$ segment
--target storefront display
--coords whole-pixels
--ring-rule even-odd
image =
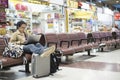
[[[0,22],[0,36],[3,35],[5,35],[7,33],[6,30],[6,24],[4,23],[1,24]]]
[[[96,7],[90,4],[78,1],[76,4],[76,1],[71,0],[67,0],[67,4],[68,8],[66,10],[66,14],[68,17],[66,19],[66,24],[68,32],[71,32],[69,33],[74,32],[86,32],[87,33],[92,31],[92,25],[93,27],[94,18],[95,20],[97,15],[95,14],[96,12]],[[74,5],[70,2],[72,2],[76,5],[72,6]]]
[[[54,4],[50,4],[51,1],[48,2],[47,0],[42,1],[36,0],[28,0],[28,2],[21,1],[15,0],[10,0],[9,2],[9,6],[10,5],[8,9],[6,9],[7,21],[10,21],[11,22],[11,26],[10,29],[12,30],[14,29],[15,31],[16,27],[15,25],[19,20],[23,20],[28,23],[27,31],[33,33],[42,33],[54,31],[56,32],[64,32],[64,23],[65,25],[64,18],[64,13],[62,9],[63,9],[63,6],[60,6],[64,4],[63,3],[60,5]],[[59,27],[63,28],[59,31]]]
[[[52,12],[50,13],[42,13],[42,16],[44,16],[44,20],[41,21],[41,26],[44,26],[45,33],[48,32],[56,32],[57,33],[64,32],[64,27],[65,29],[64,24],[64,19],[62,14],[58,12]],[[61,28],[63,29],[60,29]]]
[[[16,29],[16,28],[15,24],[19,21],[22,20],[26,22],[27,22],[28,26],[31,27],[31,13],[27,11],[21,11],[9,9],[6,9],[6,20],[11,22],[12,23],[11,28],[12,29]]]
[[[32,18],[32,14],[30,10],[28,5],[26,4],[23,3],[25,2],[14,0],[9,0],[9,8],[6,9],[6,21],[9,21],[11,24],[9,30],[14,31],[16,30],[16,23],[21,20],[25,21],[27,23],[27,27],[28,29],[32,30],[32,26],[31,22]]]
[[[69,31],[67,32],[74,32],[72,31],[76,32],[74,31],[80,31],[78,32],[83,31],[90,32],[92,27],[90,26],[92,26],[92,22],[88,22],[92,20],[91,19],[93,16],[93,12],[89,11],[85,11],[74,9],[67,9],[68,15],[68,25]],[[81,29],[82,29],[82,30],[81,31]]]
[[[3,35],[7,34],[6,33],[6,15],[5,8],[9,7],[8,6],[8,1],[7,0],[4,0],[0,1],[0,36]]]
[[[118,26],[118,29],[120,29],[120,13],[119,12],[115,12],[114,14],[114,18],[115,22],[114,24]]]
[[[3,6],[4,8],[8,8],[8,0],[0,0],[0,6]]]
[[[119,12],[115,12],[117,13],[114,13],[114,20],[117,20],[115,21],[120,20],[120,13]]]
[[[100,25],[105,25],[110,27],[111,26],[113,25],[113,11],[107,8],[101,8],[102,10],[99,9],[99,12],[97,9],[97,13],[98,21],[102,24]]]
[[[5,7],[1,6],[0,7],[0,22],[5,22],[6,20],[6,16]]]

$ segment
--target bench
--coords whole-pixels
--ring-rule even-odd
[[[25,72],[30,72],[29,69],[29,64],[31,61],[31,54],[29,53],[24,53],[22,54],[24,55],[19,58],[15,59],[8,57],[3,57],[2,54],[6,46],[7,46],[6,43],[5,39],[7,38],[3,37],[0,37],[0,60],[2,60],[2,67],[4,68],[8,68],[13,66],[22,65],[23,65],[24,62],[25,64]],[[39,42],[44,46],[46,45],[46,41],[44,36],[45,35],[41,34],[40,33],[41,37]],[[19,70],[22,71],[24,70]]]
[[[57,50],[61,52],[63,56],[66,56],[66,61],[68,58],[68,56],[72,55],[78,52],[88,51],[88,55],[90,56],[90,51],[93,47],[91,43],[88,43],[87,35],[84,33],[80,33],[82,32],[78,33],[45,33],[46,40],[47,46],[55,45]]]

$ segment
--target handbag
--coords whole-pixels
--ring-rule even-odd
[[[18,58],[22,56],[23,52],[23,49],[19,46],[21,45],[8,44],[7,48],[6,46],[3,52],[3,56],[5,57]]]

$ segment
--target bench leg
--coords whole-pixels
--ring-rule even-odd
[[[29,67],[29,63],[28,61],[26,65],[25,63],[25,72],[30,73]]]
[[[7,80],[9,78],[7,77],[0,77],[0,80]]]
[[[66,57],[66,61],[69,61],[69,57],[67,55]]]
[[[8,77],[3,77],[1,74],[3,73],[0,73],[0,80],[8,80]]]
[[[18,70],[21,72],[30,73],[29,67],[29,63],[28,61],[25,65],[25,70]]]
[[[115,44],[114,48],[117,48],[117,44]]]
[[[0,80],[8,80],[8,77],[5,77],[2,75],[1,74],[4,74],[0,72],[0,76]]]
[[[102,46],[101,51],[102,53],[104,50]]]
[[[86,51],[88,52],[88,56],[90,56],[90,50]]]

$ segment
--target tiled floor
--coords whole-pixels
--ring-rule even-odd
[[[75,62],[70,64],[64,65],[63,66],[67,67],[71,67],[85,69],[99,70],[104,71],[109,71],[120,72],[120,50],[114,50],[116,51],[106,52],[100,52],[94,53],[94,56],[86,56],[84,55],[80,56],[80,54],[74,55],[74,58],[73,58]],[[83,59],[85,60],[80,60]]]
[[[61,68],[62,70],[57,72],[57,73],[54,74],[54,76],[52,76],[41,78],[36,78],[38,79],[31,77],[33,76],[26,77],[28,78],[22,78],[17,80],[120,80],[120,72],[116,72],[106,71],[100,71],[88,69],[73,68],[67,67],[63,67]]]
[[[54,74],[54,76],[50,76],[37,79],[36,79],[31,76],[27,77],[25,76],[28,76],[22,73],[21,74],[17,72],[18,69],[18,67],[15,67],[10,70],[13,71],[14,76],[19,76],[21,77],[15,77],[20,79],[17,80],[120,80],[120,49],[118,50],[116,50],[108,52],[99,52],[93,53],[91,54],[95,56],[85,56],[87,55],[86,51],[85,53],[76,54],[72,57],[69,58],[73,60],[74,61],[68,64],[61,64],[60,68],[63,69],[59,71]],[[17,73],[19,74],[17,75],[16,73]],[[11,80],[13,80],[12,78]]]
[[[63,66],[76,68],[87,69],[95,70],[104,71],[109,71],[116,72],[120,72],[120,64],[112,63],[98,62],[84,61],[79,61],[81,62],[77,62],[72,64],[65,65]]]

